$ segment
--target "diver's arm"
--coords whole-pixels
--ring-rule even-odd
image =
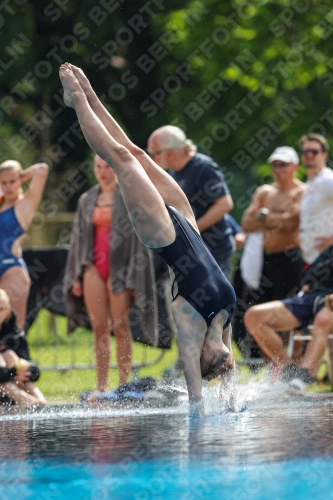
[[[183,368],[188,390],[189,400],[189,404],[194,404],[200,402],[202,398],[202,381],[200,361],[200,353],[195,344],[191,343],[190,344],[178,333],[178,343],[179,353]]]

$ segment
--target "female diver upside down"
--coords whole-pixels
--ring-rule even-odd
[[[231,346],[231,329],[230,322],[235,306],[235,295],[232,287],[201,239],[192,209],[184,193],[175,181],[142,150],[132,143],[121,128],[100,102],[81,69],[65,62],[60,68],[59,74],[64,90],[64,103],[75,110],[83,133],[90,147],[113,168],[117,177],[124,201],[136,234],[143,244],[160,254],[169,266],[170,273],[173,280],[173,300],[172,309],[178,332],[178,345],[191,404],[200,402],[202,395],[202,378],[210,380],[221,374],[233,371],[234,361]]]

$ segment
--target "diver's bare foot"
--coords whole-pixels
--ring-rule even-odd
[[[70,64],[70,67],[80,84],[87,97],[89,104],[93,105],[96,101],[97,97],[88,79],[82,69],[73,65],[74,64]]]
[[[74,101],[78,95],[84,96],[84,93],[82,89],[69,64],[70,63],[65,63],[60,66],[59,73],[60,79],[64,89],[64,93],[63,98],[65,104],[69,107],[75,108]]]

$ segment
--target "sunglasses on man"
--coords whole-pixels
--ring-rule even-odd
[[[316,149],[302,149],[301,152],[302,155],[306,155],[311,154],[315,156],[320,153],[324,151]]]
[[[290,163],[291,162],[285,162],[282,161],[278,162],[273,162],[271,165],[273,169],[278,168],[283,168],[287,167]]]

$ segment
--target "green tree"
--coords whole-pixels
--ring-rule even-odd
[[[59,207],[74,210],[78,196],[93,182],[90,165],[83,162],[93,155],[81,135],[72,110],[63,107],[58,72],[59,63],[67,60],[84,68],[98,93],[130,135],[141,147],[145,147],[147,137],[157,127],[169,123],[181,126],[198,145],[200,151],[213,156],[223,169],[235,202],[235,214],[239,218],[247,205],[256,185],[269,179],[269,169],[263,165],[275,146],[287,144],[297,147],[300,136],[309,130],[323,133],[330,141],[333,67],[330,45],[333,29],[333,9],[329,0],[260,0],[252,3],[244,0],[234,0],[224,3],[215,0],[184,2],[154,0],[126,2],[111,0],[96,3],[91,1],[51,2],[15,0],[1,11],[0,28],[5,47],[0,62],[2,86],[0,100],[1,117],[0,139],[2,158],[15,157],[25,165],[44,157],[52,167],[46,198]]]

